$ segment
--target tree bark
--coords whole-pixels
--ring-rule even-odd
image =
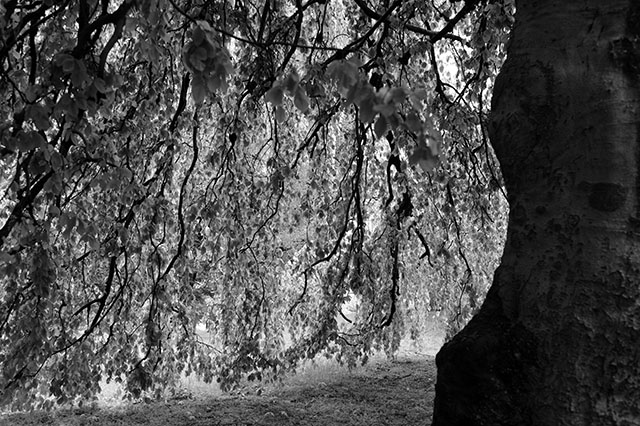
[[[508,193],[510,209],[507,239],[500,267],[479,314],[437,354],[438,373],[433,426],[514,425],[640,425],[640,0],[522,0],[517,2],[516,21],[505,64],[495,84],[490,127],[492,143],[499,159]]]

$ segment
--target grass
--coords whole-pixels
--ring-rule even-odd
[[[4,415],[0,416],[0,426],[33,426],[37,425],[74,426],[99,425],[113,426],[136,425],[158,426],[163,425],[326,425],[424,425],[430,421],[434,394],[435,374],[434,355],[442,344],[443,333],[436,327],[419,342],[404,341],[396,358],[388,359],[382,354],[374,356],[366,366],[351,370],[325,358],[306,363],[296,375],[286,378],[282,383],[265,385],[251,384],[232,394],[223,394],[216,384],[208,384],[189,377],[182,379],[182,390],[177,398],[159,402],[125,404],[119,400],[117,388],[106,386],[97,404],[90,407]]]

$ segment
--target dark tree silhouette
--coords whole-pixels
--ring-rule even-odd
[[[517,2],[516,22],[505,63],[495,85],[492,108],[491,139],[501,165],[509,199],[510,211],[506,247],[492,286],[478,315],[439,352],[434,425],[631,425],[640,423],[640,356],[636,345],[640,337],[638,221],[640,70],[640,3],[632,1],[522,1]]]

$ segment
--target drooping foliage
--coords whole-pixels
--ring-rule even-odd
[[[454,331],[464,324],[483,297],[500,253],[506,219],[500,174],[483,127],[493,80],[501,63],[513,11],[512,1],[380,1],[347,0],[243,1],[144,0],[8,1],[0,5],[0,404],[15,408],[44,407],[93,397],[103,380],[123,381],[131,397],[162,392],[182,374],[194,373],[230,388],[239,378],[276,375],[323,351],[350,365],[363,360],[376,348],[392,353],[404,335],[419,335],[427,311],[442,311]],[[345,315],[341,308],[351,300],[356,314]]]

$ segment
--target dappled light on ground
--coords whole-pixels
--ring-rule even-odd
[[[350,371],[326,364],[311,368],[277,386],[262,387],[258,386],[248,387],[236,394],[210,397],[203,396],[106,408],[89,408],[22,414],[0,417],[0,426],[65,425],[73,426],[88,425],[151,425],[315,425],[423,425],[431,419],[435,379],[435,361],[433,356],[414,353],[401,355],[394,360],[376,358],[367,366]]]
[[[208,384],[190,377],[183,378],[179,389],[161,401],[128,404],[120,399],[121,393],[112,385],[105,389],[96,403],[84,407],[50,411],[41,411],[0,416],[0,426],[33,426],[37,425],[66,426],[102,425],[106,426],[241,425],[323,425],[381,425],[400,426],[423,425],[431,420],[436,375],[435,356],[444,341],[444,326],[436,315],[432,319],[419,340],[403,339],[396,355],[392,359],[381,353],[372,356],[367,364],[350,370],[331,359],[319,357],[302,365],[296,374],[288,377],[279,383],[246,382],[234,392],[223,393],[215,383]]]

